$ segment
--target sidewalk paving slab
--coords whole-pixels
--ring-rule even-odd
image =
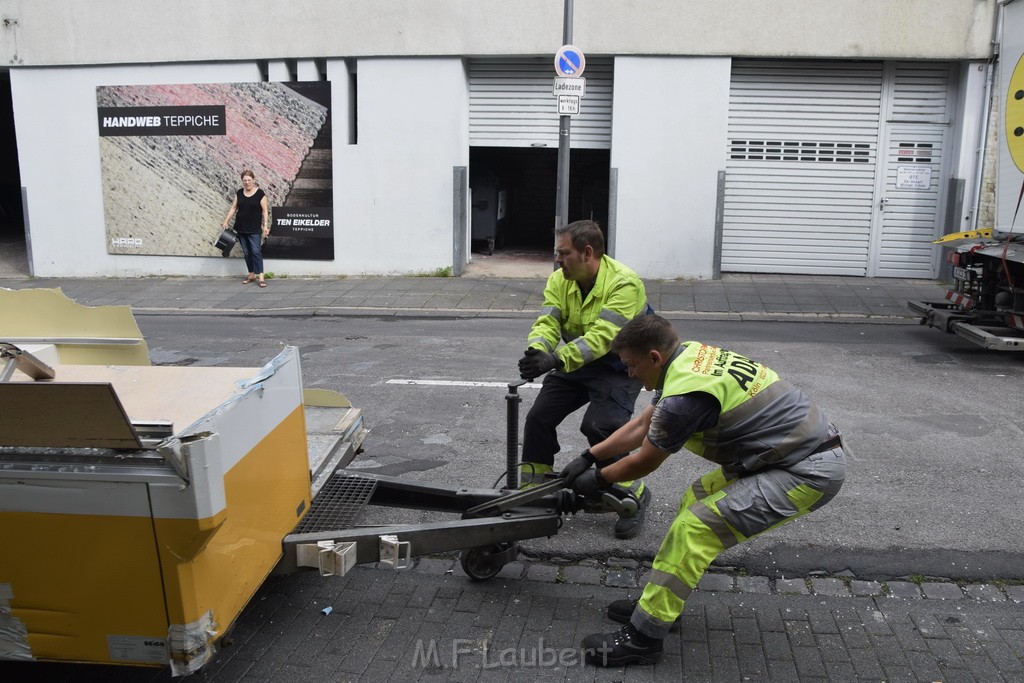
[[[0,278],[0,287],[16,289],[59,287],[71,298],[85,305],[128,304],[139,314],[177,314],[216,311],[226,315],[292,314],[297,315],[408,315],[412,310],[423,316],[533,317],[543,304],[544,278],[349,277],[333,278],[270,278],[266,289],[241,284],[239,277],[197,277],[163,276],[118,278],[32,278],[26,276]],[[720,315],[744,320],[749,315],[791,320],[804,316],[845,316],[850,318],[910,322],[916,319],[905,304],[912,299],[941,299],[944,293],[940,281],[862,278],[842,276],[756,275],[726,274],[721,280],[645,280],[649,302],[656,311],[672,317],[691,315]]]

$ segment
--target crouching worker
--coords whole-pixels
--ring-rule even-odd
[[[803,393],[767,367],[735,353],[697,342],[681,342],[670,322],[656,315],[635,317],[621,328],[611,345],[634,377],[656,393],[650,406],[602,442],[591,447],[590,453],[598,460],[639,449],[600,469],[580,465],[565,468],[576,493],[594,495],[618,482],[638,479],[656,470],[669,455],[684,448],[721,466],[691,484],[654,560],[650,578],[638,601],[620,600],[609,605],[608,617],[625,625],[616,632],[586,636],[582,643],[588,662],[604,666],[655,662],[662,653],[664,639],[684,608],[685,601],[715,557],[724,550],[821,507],[838,494],[847,468],[839,432]]]

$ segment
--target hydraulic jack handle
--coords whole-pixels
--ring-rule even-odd
[[[587,506],[584,500],[570,490],[563,478],[554,478],[542,484],[479,504],[465,511],[464,517],[479,517],[500,515],[514,508],[526,505],[542,498],[556,494],[567,496],[556,503],[556,507],[565,510],[576,510]],[[606,491],[601,493],[591,509],[614,512],[621,517],[632,517],[638,512],[638,504],[631,495],[618,495],[614,492]]]
[[[556,478],[536,486],[491,500],[466,510],[465,516],[489,516],[503,513],[513,508],[521,506],[559,491],[565,487],[564,479]]]
[[[518,476],[519,444],[519,408],[522,398],[518,391],[519,387],[527,384],[529,380],[523,379],[508,383],[508,393],[505,398],[507,403],[507,433],[506,437],[507,453],[506,487],[510,490],[516,490],[519,486]]]

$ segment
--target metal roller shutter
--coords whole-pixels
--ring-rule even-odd
[[[558,147],[559,118],[553,93],[554,68],[551,57],[538,58],[474,58],[469,60],[469,134],[471,146],[498,147],[526,147],[537,146]],[[609,58],[588,58],[585,71],[586,91],[581,103],[580,114],[572,117],[571,142],[573,148],[610,149],[613,60]]]
[[[883,72],[881,62],[849,63],[737,60],[733,66],[730,96],[729,143],[723,220],[722,267],[724,271],[866,275],[870,245]]]

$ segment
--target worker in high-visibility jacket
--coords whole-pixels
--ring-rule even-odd
[[[559,267],[547,279],[542,310],[530,332],[525,353],[519,362],[520,375],[529,380],[549,372],[525,420],[521,474],[523,488],[542,483],[546,474],[553,471],[554,457],[561,449],[556,429],[569,414],[589,403],[579,428],[590,444],[601,442],[630,419],[642,384],[630,377],[616,354],[609,352],[611,343],[621,326],[637,315],[649,311],[644,284],[635,272],[604,254],[604,238],[597,222],[582,219],[555,230],[555,260]],[[652,495],[641,481],[620,481],[615,491],[620,497],[632,496],[640,508],[635,516],[617,518],[614,536],[624,539],[639,534]],[[585,452],[590,464],[596,461]]]
[[[662,642],[682,612],[685,601],[715,557],[724,550],[823,506],[837,494],[846,475],[846,458],[839,432],[805,394],[767,367],[733,352],[697,342],[681,342],[671,324],[657,315],[637,317],[622,327],[611,346],[634,377],[656,392],[651,405],[607,439],[589,449],[598,460],[638,449],[601,469],[589,468],[581,459],[565,468],[573,490],[585,497],[606,489],[611,483],[648,475],[682,447],[720,466],[691,484],[654,560],[649,580],[639,600],[619,600],[608,606],[608,617],[626,625],[614,632],[587,636],[582,642],[588,662],[608,666],[653,662],[662,654]]]

